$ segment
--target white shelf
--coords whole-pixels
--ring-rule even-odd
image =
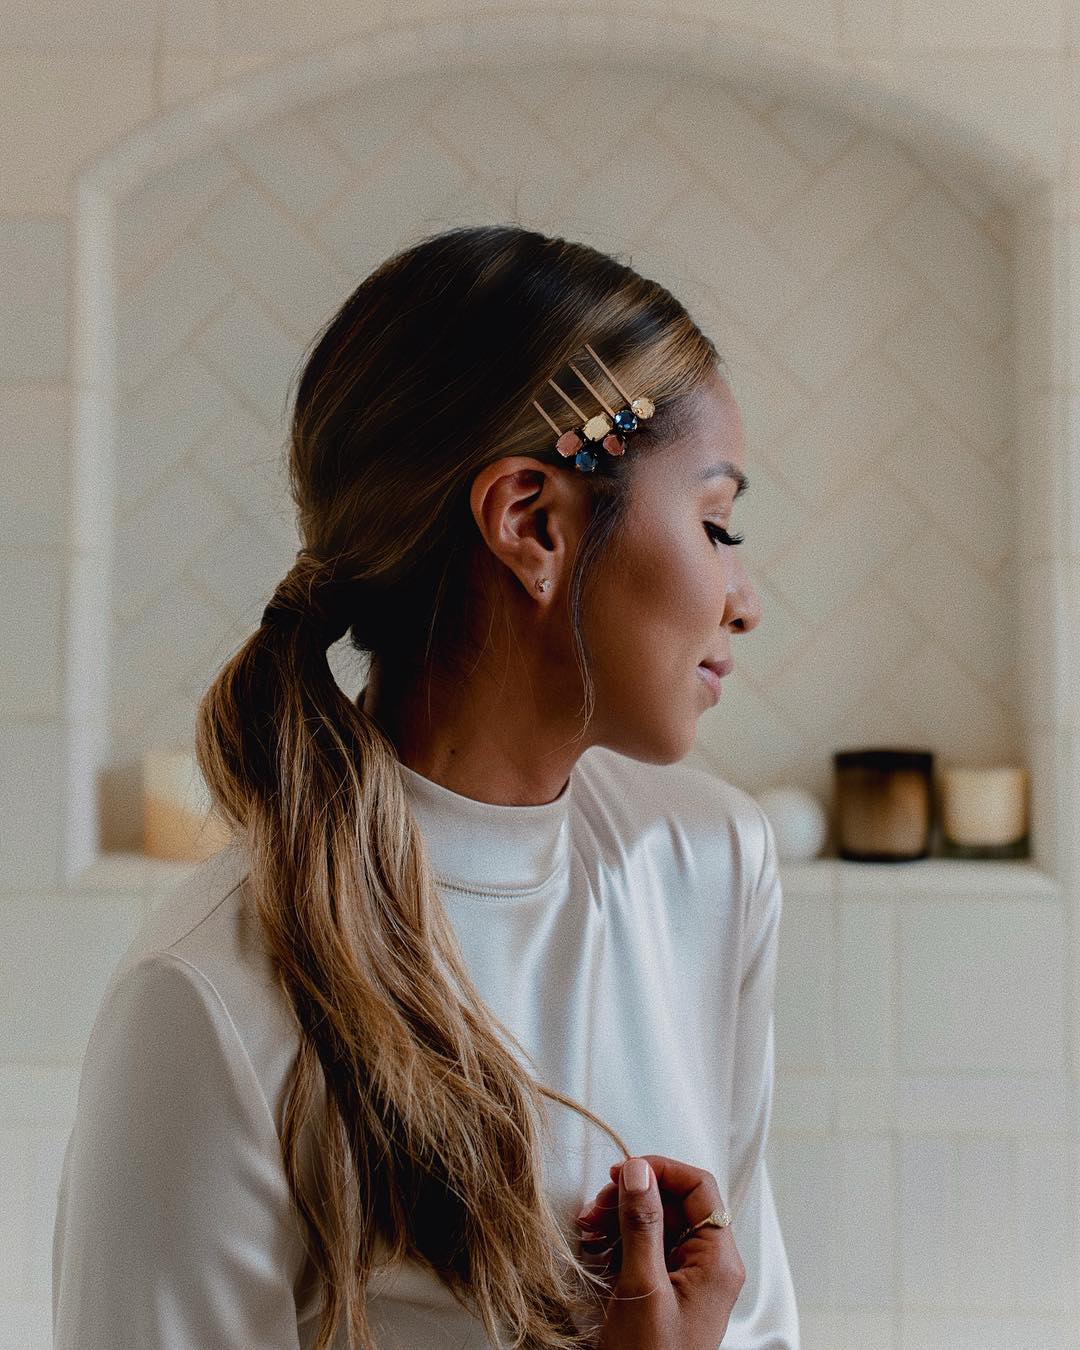
[[[100,855],[72,884],[70,889],[80,894],[135,894],[141,896],[170,892],[202,863],[188,861],[180,862],[164,860],[137,853],[115,852]]]
[[[908,862],[882,863],[857,862],[836,858],[824,858],[803,862],[780,862],[781,885],[785,894],[800,895],[882,896],[995,898],[1000,896],[1060,900],[1064,889],[1053,877],[1037,868],[1030,860],[974,860],[931,857]]]
[[[781,884],[786,895],[869,895],[925,897],[995,897],[1004,895],[1041,899],[1061,899],[1063,892],[1058,882],[1026,860],[964,860],[933,857],[910,862],[892,863],[865,863],[832,858],[780,863]],[[199,863],[165,861],[134,853],[103,854],[82,874],[72,889],[79,893],[135,894],[141,896],[167,893],[180,884]]]

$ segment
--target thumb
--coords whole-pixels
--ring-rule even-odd
[[[664,1213],[656,1176],[645,1158],[631,1158],[622,1165],[619,1176],[619,1217],[622,1247],[619,1283],[631,1283],[644,1291],[656,1288],[667,1276],[664,1247]]]

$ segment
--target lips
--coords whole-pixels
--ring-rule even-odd
[[[734,661],[730,658],[720,661],[705,660],[698,664],[714,672],[717,676],[721,678],[731,673],[734,667]]]

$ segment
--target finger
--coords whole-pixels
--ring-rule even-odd
[[[580,1229],[607,1233],[617,1237],[619,1232],[618,1215],[618,1204],[619,1186],[617,1180],[606,1185],[598,1192],[593,1204],[579,1215],[576,1221]],[[687,1221],[681,1200],[661,1192],[665,1218],[665,1232],[674,1235],[686,1227]]]
[[[665,1283],[666,1268],[664,1246],[663,1210],[655,1173],[643,1163],[645,1190],[632,1192],[627,1189],[627,1171],[623,1170],[620,1176],[619,1215],[621,1235],[621,1279],[627,1281],[627,1290],[639,1288],[650,1292],[660,1289]]]
[[[596,1228],[603,1221],[612,1216],[617,1217],[619,1187],[617,1180],[602,1187],[591,1204],[577,1219],[578,1224],[587,1228]]]
[[[669,1198],[673,1196],[681,1201],[687,1225],[699,1222],[716,1209],[724,1207],[716,1177],[710,1172],[664,1155],[639,1155],[647,1160],[655,1175],[661,1194]],[[613,1179],[618,1183],[624,1163],[614,1163],[611,1168]]]
[[[610,1285],[617,1271],[619,1263],[617,1258],[618,1252],[609,1248],[605,1251],[597,1254],[584,1252],[580,1258],[587,1271],[606,1285]]]

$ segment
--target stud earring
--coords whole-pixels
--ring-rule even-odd
[[[541,578],[536,581],[536,588],[541,592],[546,592],[550,584],[548,578]]]

